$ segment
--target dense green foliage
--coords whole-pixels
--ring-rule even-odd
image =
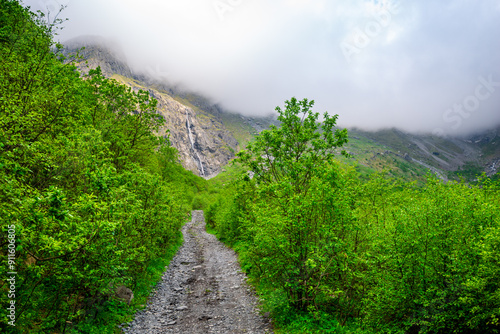
[[[125,305],[113,298],[117,286],[124,285],[138,293],[147,285],[154,269],[179,244],[181,224],[186,220],[194,194],[205,187],[205,181],[184,170],[178,162],[176,150],[169,145],[168,138],[158,138],[154,133],[164,121],[155,111],[156,101],[143,91],[136,92],[102,76],[99,69],[91,71],[84,79],[69,59],[64,59],[52,39],[54,25],[48,25],[16,1],[1,0],[0,5],[0,213],[2,220],[0,273],[7,273],[7,226],[16,226],[16,327],[8,326],[7,309],[3,305],[0,313],[0,332],[5,333],[69,332],[77,329],[81,332],[90,332],[97,326],[115,327],[108,317],[110,311],[124,312]],[[0,299],[2,305],[9,303],[7,282],[2,279]],[[103,327],[95,332],[105,332]]]
[[[347,131],[335,129],[337,116],[324,115],[322,122],[312,110],[313,101],[290,99],[279,112],[281,125],[262,132],[239,156],[241,176],[232,180],[223,175],[211,181],[215,188],[208,190],[206,182],[180,167],[176,153],[166,139],[153,135],[164,122],[155,112],[156,101],[143,91],[136,92],[104,77],[98,68],[83,77],[52,41],[54,25],[47,25],[14,0],[0,0],[0,213],[2,220],[0,273],[7,273],[7,227],[16,226],[16,327],[9,326],[6,306],[0,310],[0,331],[7,333],[112,333],[116,323],[126,318],[147,296],[151,282],[155,280],[180,242],[179,229],[190,208],[205,209],[207,222],[220,238],[237,249],[243,267],[254,281],[277,325],[286,333],[499,333],[500,325],[500,187],[498,179],[480,178],[477,184],[450,182],[445,184],[428,175],[425,186],[399,182],[380,174],[362,176],[355,168],[334,159],[347,141]],[[116,299],[113,293],[120,284],[131,288],[136,295],[131,307]],[[0,301],[3,306],[9,301],[7,281],[2,279]]]
[[[222,240],[233,246],[239,252],[242,265],[257,285],[278,326],[286,333],[352,333],[498,333],[500,329],[500,187],[498,183],[483,177],[477,185],[451,182],[445,184],[429,175],[425,186],[403,183],[376,173],[369,179],[361,178],[356,169],[331,159],[333,150],[345,143],[348,134],[334,129],[335,119],[325,115],[323,124],[317,123],[317,115],[311,112],[312,102],[292,100],[286,102],[285,110],[278,109],[282,126],[265,131],[239,155],[241,162],[254,172],[253,179],[244,173],[235,181],[227,182],[207,211],[208,222]]]
[[[324,268],[330,266],[333,257],[343,246],[338,241],[338,236],[344,228],[340,223],[337,231],[324,223],[330,220],[338,220],[343,222],[349,220],[342,207],[338,206],[336,197],[340,194],[328,191],[335,179],[336,171],[325,169],[327,161],[333,157],[335,148],[343,145],[347,140],[347,130],[333,132],[336,116],[332,118],[325,114],[325,119],[319,134],[317,120],[319,116],[311,111],[313,103],[306,100],[299,102],[294,98],[286,102],[286,110],[277,109],[280,114],[278,119],[282,124],[280,128],[274,126],[262,132],[253,143],[248,144],[247,151],[240,152],[239,157],[242,162],[250,167],[257,185],[258,196],[267,199],[252,208],[252,223],[247,230],[254,242],[254,257],[269,260],[260,262],[260,270],[283,290],[294,307],[305,310],[312,305],[319,292],[317,288],[324,275]]]

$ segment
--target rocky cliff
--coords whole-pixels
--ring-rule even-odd
[[[166,122],[165,127],[161,129],[159,134],[165,136],[169,133],[171,143],[178,150],[181,161],[184,167],[203,177],[208,178],[215,176],[228,161],[233,158],[239,148],[239,144],[232,133],[227,130],[220,115],[210,113],[211,109],[220,113],[220,108],[212,105],[205,99],[197,96],[196,101],[202,101],[201,105],[203,109],[190,103],[186,99],[164,85],[149,80],[142,75],[133,73],[129,67],[125,57],[119,48],[100,38],[92,37],[84,37],[66,42],[64,53],[68,55],[78,52],[81,58],[78,62],[79,69],[85,74],[91,68],[100,66],[104,75],[129,86],[136,91],[141,89],[149,92],[151,96],[158,100],[157,112],[163,116]]]

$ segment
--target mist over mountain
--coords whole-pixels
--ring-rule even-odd
[[[130,68],[126,57],[118,45],[99,36],[80,36],[65,43],[62,53],[67,57],[67,61],[72,61],[82,74],[88,74],[90,69],[100,68],[104,76],[115,80],[136,92],[140,90],[147,91],[151,97],[157,100],[156,112],[165,120],[165,124],[155,134],[168,138],[170,143],[177,150],[179,160],[185,168],[207,179],[216,176],[230,160],[234,158],[237,151],[241,150],[250,139],[257,133],[272,124],[277,123],[275,117],[245,117],[228,112],[223,108],[204,96],[176,85],[172,85],[160,78],[155,77],[149,74],[137,72]]]
[[[59,16],[69,18],[58,38],[62,41],[81,35],[100,35],[120,46],[134,70],[204,94],[227,109],[247,115],[264,115],[291,97],[315,99],[317,111],[340,114],[339,123],[344,126],[355,126],[371,130],[394,127],[413,132],[432,132],[439,135],[469,134],[500,124],[500,44],[496,35],[500,28],[500,4],[496,0],[474,1],[470,0],[430,2],[365,1],[283,0],[270,2],[262,1],[153,1],[41,0],[26,0],[24,4],[36,9],[55,11],[59,4],[68,6]]]
[[[124,55],[117,46],[103,38],[94,36],[84,36],[67,41],[63,53],[68,56],[78,52],[82,58],[77,63],[80,70],[85,73],[90,69],[100,66],[104,75],[130,87],[136,91],[140,89],[145,90],[159,102],[157,111],[167,122],[158,134],[165,136],[168,130],[171,143],[178,150],[180,160],[184,167],[205,178],[211,178],[223,171],[228,161],[258,133],[272,124],[277,124],[276,115],[264,118],[244,116],[228,112],[221,106],[199,94],[170,83],[149,73],[136,72],[130,68]],[[490,177],[500,169],[500,127],[465,136],[439,136],[422,133],[410,133],[394,128],[371,131],[364,131],[358,128],[349,128],[349,142],[345,147],[361,167],[371,171],[384,168],[395,176],[423,181],[428,170],[443,180],[457,179],[458,175],[463,175],[473,181],[477,175],[484,172]]]

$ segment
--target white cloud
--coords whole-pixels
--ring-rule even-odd
[[[249,114],[265,113],[292,96],[315,99],[320,112],[338,113],[343,124],[370,127],[396,126],[409,130],[432,130],[436,127],[448,128],[442,116],[448,108],[474,90],[478,76],[492,75],[500,81],[500,47],[497,36],[500,26],[500,14],[498,0],[448,0],[437,2],[415,2],[383,0],[280,0],[276,1],[252,0],[194,0],[186,1],[162,0],[69,0],[65,15],[70,19],[60,38],[69,38],[81,35],[101,35],[121,43],[131,63],[137,68],[159,68],[170,76],[171,80],[184,82],[188,87],[203,92],[232,110]],[[500,123],[500,88],[458,130],[465,131]],[[370,35],[353,55],[351,63],[347,62],[340,46],[357,29]],[[399,11],[392,13],[387,22],[376,18],[380,10],[397,7]],[[38,0],[24,2],[38,7]]]

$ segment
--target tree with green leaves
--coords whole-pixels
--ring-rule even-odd
[[[286,179],[292,183],[294,192],[301,193],[307,192],[309,181],[313,177],[315,169],[327,163],[334,157],[337,149],[342,147],[348,140],[347,129],[340,130],[335,128],[338,115],[331,116],[325,111],[323,122],[318,122],[319,114],[312,111],[314,101],[303,100],[299,101],[294,97],[285,102],[285,109],[276,106],[276,110],[279,114],[278,119],[281,123],[280,127],[271,125],[269,130],[262,131],[257,137],[255,141],[247,145],[247,150],[238,154],[239,160],[248,166],[255,175],[258,182],[267,184],[278,183]],[[347,156],[346,151],[341,151],[341,154]]]
[[[334,293],[323,284],[334,273],[340,273],[345,263],[341,258],[345,252],[346,233],[351,218],[349,209],[340,186],[342,171],[332,165],[332,159],[347,141],[347,130],[335,129],[338,115],[330,116],[326,112],[320,123],[319,114],[312,111],[314,101],[292,99],[285,102],[285,109],[276,108],[281,126],[274,126],[260,133],[255,140],[247,146],[247,150],[239,153],[239,160],[254,173],[256,197],[249,207],[251,219],[245,224],[245,230],[251,241],[250,251],[253,257],[262,259],[258,265],[262,275],[269,284],[285,292],[291,306],[299,310],[307,310],[314,305],[316,299]],[[340,154],[347,155],[343,149]]]

